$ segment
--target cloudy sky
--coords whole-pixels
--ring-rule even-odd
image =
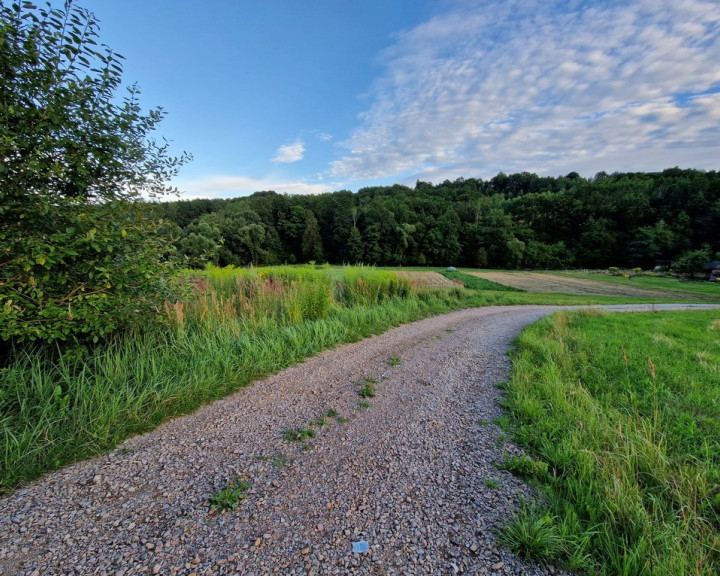
[[[397,182],[412,185],[419,179],[433,182],[524,171],[556,176],[574,171],[589,177],[600,171],[654,171],[673,166],[720,170],[720,1],[714,0],[191,0],[79,0],[101,20],[100,38],[126,58],[125,83],[139,83],[146,106],[162,105],[168,114],[158,133],[172,140],[175,151],[188,150],[194,157],[175,182],[185,197],[231,197],[264,190],[292,193],[315,193]]]

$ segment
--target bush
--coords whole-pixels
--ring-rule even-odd
[[[158,145],[148,137],[164,116],[159,108],[142,115],[136,87],[123,102],[115,97],[122,73],[120,58],[108,48],[97,49],[97,22],[89,11],[74,6],[72,0],[64,3],[64,9],[38,8],[29,2],[0,3],[0,173],[3,180],[0,201],[0,339],[11,342],[39,341],[78,344],[95,342],[118,330],[130,329],[153,318],[169,287],[163,257],[169,246],[147,216],[142,197],[166,193],[165,184],[188,158],[168,158],[166,145]]]

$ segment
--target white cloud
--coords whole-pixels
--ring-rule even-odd
[[[195,180],[179,180],[172,183],[178,188],[181,199],[210,198],[228,198],[249,195],[258,191],[274,191],[280,194],[318,194],[328,192],[343,187],[339,184],[327,183],[315,183],[300,181],[290,181],[271,178],[253,178],[238,176],[219,175]]]
[[[553,174],[576,170],[591,174],[600,170],[654,170],[676,165],[717,169],[720,147],[716,134],[720,95],[720,4],[714,0],[659,0],[603,1],[591,5],[563,0],[498,0],[481,4],[457,1],[453,9],[399,36],[397,42],[383,54],[384,72],[373,87],[370,107],[360,116],[360,125],[344,144],[349,152],[332,164],[331,175],[354,180],[419,176],[431,173],[437,178],[464,176],[488,176],[500,171],[532,170]]]
[[[283,145],[279,147],[272,161],[276,163],[292,163],[303,159],[305,151],[304,143],[300,140],[297,140],[290,144]]]

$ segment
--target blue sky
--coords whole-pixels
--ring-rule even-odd
[[[80,0],[100,19],[100,39],[125,57],[125,84],[138,82],[144,106],[162,105],[168,114],[157,135],[171,139],[175,151],[187,150],[195,156],[174,182],[184,197],[233,197],[267,189],[285,193],[315,193],[380,184],[430,182],[525,171],[554,176],[574,171],[590,177],[599,171],[656,171],[670,166],[720,170],[720,3],[716,0],[208,0]]]

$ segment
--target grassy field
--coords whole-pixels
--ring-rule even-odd
[[[541,505],[529,505],[509,523],[503,534],[503,542],[529,557],[560,563],[582,573],[616,575],[708,575],[720,573],[720,311],[604,315],[597,312],[560,313],[527,328],[517,342],[512,379],[506,390],[507,423],[515,439],[527,447],[530,457],[508,460],[506,467],[528,476],[541,487]]]
[[[650,283],[642,281],[642,277],[617,277],[601,275],[585,275],[579,278],[574,275],[554,272],[500,271],[490,272],[469,272],[468,274],[483,279],[529,292],[544,293],[557,293],[640,298],[673,298],[678,300],[707,301],[720,301],[720,288],[715,284],[696,282],[682,282],[673,278],[656,278],[659,282]],[[613,281],[604,281],[599,278],[613,278]]]

